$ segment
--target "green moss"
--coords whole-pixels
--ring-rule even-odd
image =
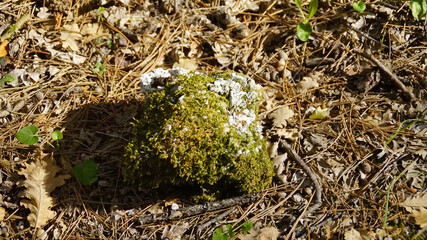
[[[143,113],[134,125],[134,136],[126,149],[125,160],[123,164],[123,175],[126,182],[137,185],[145,192],[154,195],[165,193],[177,187],[192,187],[198,191],[194,193],[197,199],[212,200],[216,198],[241,194],[262,190],[270,184],[273,173],[272,166],[267,153],[265,140],[257,130],[258,123],[254,122],[248,127],[249,131],[245,132],[230,126],[228,114],[229,102],[228,98],[210,90],[208,86],[220,77],[226,79],[231,77],[230,73],[207,75],[195,74],[188,77],[180,75],[175,81],[167,83],[164,89],[151,92],[144,103]],[[258,92],[259,98],[250,105],[257,113],[261,92]]]

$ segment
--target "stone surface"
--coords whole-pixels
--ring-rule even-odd
[[[144,103],[144,110],[134,127],[134,136],[126,150],[126,159],[123,166],[123,174],[126,182],[138,185],[141,190],[154,195],[163,194],[177,187],[190,187],[194,190],[193,195],[200,200],[213,200],[217,198],[247,193],[264,189],[270,184],[273,173],[272,164],[268,156],[266,148],[266,141],[262,136],[260,124],[257,120],[259,103],[262,96],[262,87],[258,85],[250,78],[233,73],[213,73],[208,75],[197,73],[191,73],[182,69],[173,69],[167,70],[157,69],[141,76],[142,88],[147,97]]]

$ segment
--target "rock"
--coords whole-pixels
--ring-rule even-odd
[[[194,199],[203,201],[259,191],[269,186],[273,173],[273,167],[268,155],[265,138],[262,137],[261,126],[257,119],[259,105],[262,95],[262,87],[247,77],[233,73],[212,73],[207,75],[189,72],[183,69],[173,69],[169,70],[157,69],[152,72],[145,74],[141,78],[143,91],[147,96],[141,116],[134,125],[134,135],[126,149],[125,160],[123,164],[123,174],[125,182],[136,185],[145,192],[152,195],[162,195],[178,187],[192,188]]]

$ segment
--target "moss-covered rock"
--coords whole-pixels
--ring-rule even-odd
[[[156,195],[161,194],[177,187],[194,187],[197,191],[193,195],[208,201],[216,198],[241,194],[262,190],[270,184],[273,173],[271,163],[267,153],[266,142],[261,133],[261,127],[257,119],[259,104],[263,89],[250,78],[232,73],[219,73],[206,75],[187,72],[181,69],[175,69],[167,70],[157,69],[141,77],[143,90],[147,95],[142,114],[134,126],[134,136],[126,149],[125,160],[123,164],[123,175],[126,182],[137,185],[145,192]]]

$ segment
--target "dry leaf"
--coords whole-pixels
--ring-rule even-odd
[[[281,106],[281,107],[272,112],[273,113],[268,114],[268,118],[271,119],[273,119],[273,125],[280,128],[288,126],[287,125],[287,120],[293,117],[294,116],[294,112],[287,106]]]
[[[179,62],[175,62],[173,66],[173,68],[181,68],[186,69],[190,71],[196,71],[198,67],[197,60],[193,59],[179,59]]]
[[[407,216],[422,228],[426,227],[427,225],[427,192],[423,192],[425,193],[420,193],[406,199],[402,204],[400,205],[405,207],[408,212],[411,212]]]
[[[55,188],[64,184],[66,179],[71,177],[68,175],[60,175],[56,176],[60,169],[59,167],[55,165],[52,155],[44,154],[40,149],[35,155],[35,161],[31,163],[26,163],[24,168],[17,172],[19,174],[25,176],[25,180],[18,182],[18,186],[24,187],[27,189],[19,193],[21,197],[28,198],[21,201],[21,205],[30,210],[30,213],[27,218],[31,226],[37,228],[43,227],[48,221],[56,216],[56,212],[52,211],[51,208],[53,206],[54,202],[53,198],[49,195]]]
[[[278,238],[279,234],[279,232],[277,228],[273,227],[265,227],[267,228],[262,228],[257,230],[255,229],[251,229],[248,234],[239,234],[237,237],[238,239],[243,240],[274,240]]]
[[[401,206],[406,207],[423,207],[427,208],[427,192],[423,192],[425,193],[420,193],[408,198],[402,203],[401,202]]]
[[[319,83],[314,79],[311,77],[303,77],[303,80],[300,81],[297,86],[301,93],[304,93],[308,91],[309,89],[319,87]]]
[[[427,209],[423,207],[419,207],[418,209],[414,209],[411,214],[409,214],[410,219],[413,219],[417,225],[418,224],[421,228],[423,228],[427,226]]]
[[[83,36],[80,34],[80,30],[77,24],[73,23],[75,24],[64,25],[64,27],[65,31],[61,31],[61,34],[60,39],[63,41],[62,46],[65,50],[66,49],[69,47],[72,51],[78,51],[79,49],[78,45],[76,41],[77,40],[81,38]]]
[[[0,221],[3,221],[6,213],[5,209],[2,207],[0,207]]]
[[[7,53],[6,47],[8,44],[8,40],[4,40],[0,45],[0,57],[4,57],[7,56],[8,52]]]

